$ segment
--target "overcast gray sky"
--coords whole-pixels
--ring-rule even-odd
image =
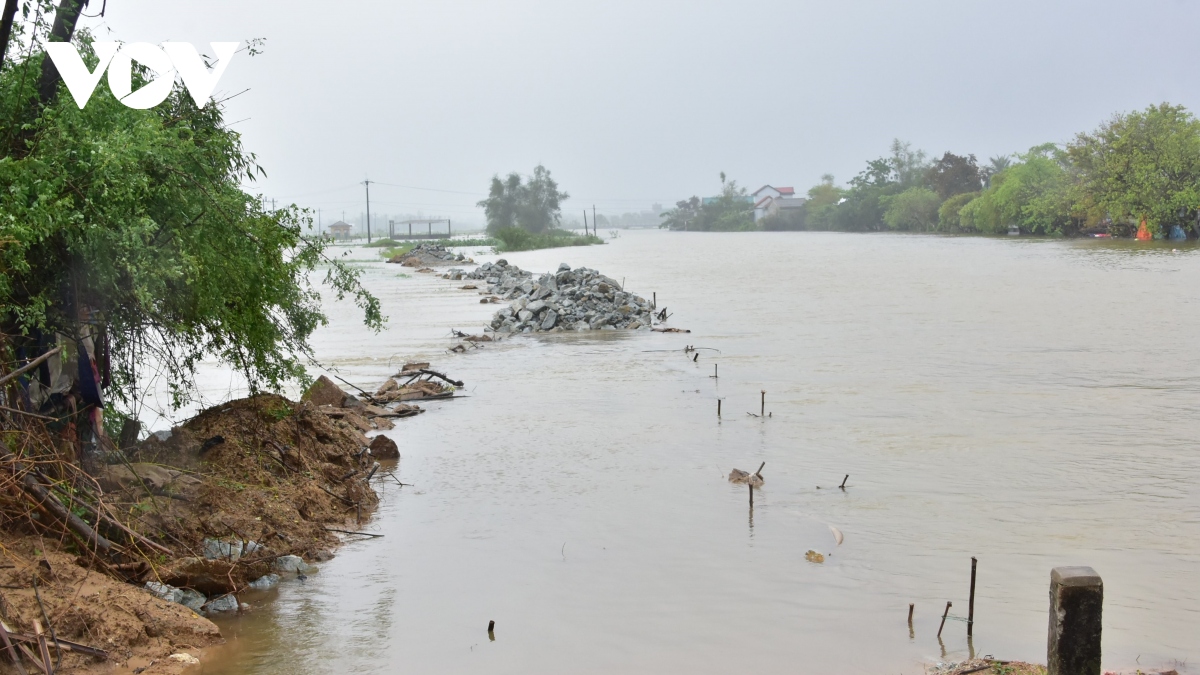
[[[806,189],[829,171],[843,184],[898,136],[931,153],[975,153],[980,159],[1070,137],[1114,113],[1169,100],[1200,111],[1197,77],[1200,5],[1180,0],[1153,2],[942,1],[870,2],[602,0],[546,0],[386,2],[180,2],[108,0],[106,17],[85,20],[101,36],[132,42],[188,41],[207,52],[207,42],[267,38],[264,55],[236,55],[218,91],[250,90],[228,103],[229,115],[270,175],[258,188],[267,196],[323,210],[324,222],[363,211],[362,179],[442,191],[372,185],[372,210],[446,216],[465,222],[483,222],[477,202],[493,174],[545,164],[572,198],[565,208],[570,214],[594,203],[602,213],[632,211],[718,190],[720,170],[752,189],[766,183]]]

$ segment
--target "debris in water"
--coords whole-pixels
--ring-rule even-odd
[[[813,550],[808,550],[805,555],[806,560],[812,563],[820,564],[824,563],[825,559],[824,555]]]
[[[829,529],[830,529],[836,541],[839,546],[843,543],[844,538],[842,532],[837,528],[829,524]]]
[[[734,468],[729,475],[728,480],[733,483],[738,484],[744,484],[748,483],[753,487],[761,487],[764,481],[763,477],[758,473],[753,474]]]

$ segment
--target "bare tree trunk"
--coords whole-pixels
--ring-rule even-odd
[[[14,19],[18,6],[17,0],[6,0],[3,13],[0,17],[0,67],[2,67],[10,38]]]
[[[87,5],[87,0],[61,0],[56,12],[54,22],[48,40],[52,42],[69,42],[72,38],[77,21],[83,7]],[[51,59],[47,57],[43,60],[41,75],[38,88],[40,104],[45,105],[52,102],[57,92],[57,86],[61,78]]]

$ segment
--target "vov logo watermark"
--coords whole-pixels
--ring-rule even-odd
[[[93,49],[99,60],[94,70],[89,70],[75,47],[66,41],[45,43],[46,51],[79,108],[84,108],[106,70],[109,87],[114,96],[129,108],[148,109],[161,103],[170,95],[177,72],[196,105],[204,107],[240,44],[236,42],[214,42],[210,44],[218,60],[211,72],[192,44],[181,42],[163,42],[161,47],[148,43],[93,42]],[[134,60],[153,71],[155,77],[136,91],[132,91],[132,73]]]

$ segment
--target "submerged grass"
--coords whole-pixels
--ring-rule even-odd
[[[400,244],[397,241],[395,245],[384,249],[378,254],[385,259],[391,259],[392,257],[406,253],[410,251],[415,247],[416,243]]]
[[[408,252],[421,242],[448,247],[492,247],[497,253],[564,247],[603,244],[604,240],[594,235],[581,235],[563,230],[553,230],[542,233],[533,233],[521,228],[514,227],[498,230],[494,237],[457,239],[422,240],[418,242],[403,243],[392,239],[383,239],[373,242],[370,246],[383,248],[378,255],[388,259]]]
[[[401,242],[390,238],[381,238],[364,245],[368,247],[396,247],[401,245]]]
[[[391,243],[380,253],[382,257],[388,258],[411,251],[419,243],[426,243],[448,247],[496,247],[499,243],[497,239],[491,238],[473,238],[469,239],[456,239],[422,240],[418,242],[403,243],[392,240],[383,240]]]
[[[496,247],[497,252],[511,252],[563,247],[603,244],[603,240],[593,235],[581,235],[563,230],[552,230],[542,233],[533,233],[521,228],[513,227],[499,230],[495,233],[498,243]]]

